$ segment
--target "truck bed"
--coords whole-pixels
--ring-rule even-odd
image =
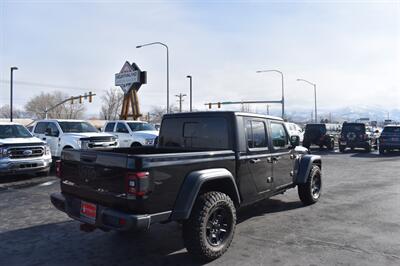
[[[127,212],[139,214],[149,214],[171,210],[184,179],[191,171],[214,168],[225,168],[235,174],[235,153],[231,150],[207,150],[199,151],[165,148],[141,147],[139,148],[121,148],[98,150],[69,150],[64,152],[62,156],[62,176],[61,189],[63,193],[85,200]],[[140,172],[143,171],[149,172],[150,192],[147,196],[139,199],[129,199],[126,195],[126,186],[125,175],[129,172]]]

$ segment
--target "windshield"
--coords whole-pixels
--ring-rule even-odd
[[[98,130],[93,126],[87,122],[59,122],[59,124],[61,128],[64,133],[81,133],[94,132],[98,132]]]
[[[139,131],[152,130],[156,130],[156,129],[152,124],[144,123],[128,123],[129,126],[132,131]]]
[[[28,138],[32,137],[31,133],[23,126],[19,125],[0,125],[0,137],[1,139],[10,138]]]
[[[326,129],[325,124],[307,124],[306,127],[306,134],[326,134]]]

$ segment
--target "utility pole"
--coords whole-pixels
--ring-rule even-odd
[[[180,93],[179,95],[174,95],[180,99],[178,99],[179,103],[179,112],[182,112],[182,102],[185,100],[182,98],[188,95],[184,94]]]
[[[14,70],[18,70],[18,68],[16,67],[11,67],[10,70],[11,70],[10,75],[10,120],[12,123],[13,119],[13,72]]]

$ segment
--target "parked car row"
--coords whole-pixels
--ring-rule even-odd
[[[378,128],[374,128],[363,123],[346,123],[346,122],[341,125],[337,124],[327,124],[323,123],[307,124],[304,131],[297,125],[293,123],[284,123],[291,137],[292,136],[298,136],[302,142],[302,144],[305,148],[309,149],[311,145],[316,145],[323,149],[325,147],[329,150],[333,150],[337,141],[340,152],[345,152],[348,148],[352,150],[356,148],[361,148],[368,152],[369,152],[373,149],[379,149],[379,153],[383,154],[388,151],[400,149],[400,125],[386,125],[381,133]]]
[[[60,158],[63,151],[69,149],[90,149],[101,148],[106,149],[120,147],[128,147],[149,146],[153,145],[158,135],[158,132],[153,125],[146,122],[138,121],[108,121],[100,133],[90,122],[82,120],[72,120],[51,119],[37,121],[29,129],[17,123],[5,122],[0,123],[0,175],[27,174],[46,174],[49,172],[52,162]]]

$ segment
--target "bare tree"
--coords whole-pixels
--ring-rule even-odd
[[[10,118],[10,105],[7,104],[0,107],[0,118]],[[25,113],[21,110],[17,108],[14,107],[13,110],[13,118],[23,118],[25,115]]]
[[[124,95],[122,91],[118,88],[110,88],[101,98],[103,103],[101,107],[100,116],[102,119],[109,120],[117,120],[121,111]]]
[[[50,93],[46,93],[42,92],[38,95],[33,97],[25,106],[26,111],[32,118],[41,119],[45,118],[45,111],[48,109],[69,98],[68,94],[58,91]],[[77,119],[82,118],[86,110],[84,105],[75,100],[74,102],[69,101],[48,112],[48,117],[58,119]]]
[[[166,107],[154,106],[153,106],[150,111],[149,113],[150,117],[149,121],[152,123],[161,123],[161,122],[163,115],[167,113],[166,111]],[[177,113],[179,112],[179,108],[176,106],[172,105],[171,104],[169,109],[171,114],[172,113]]]

